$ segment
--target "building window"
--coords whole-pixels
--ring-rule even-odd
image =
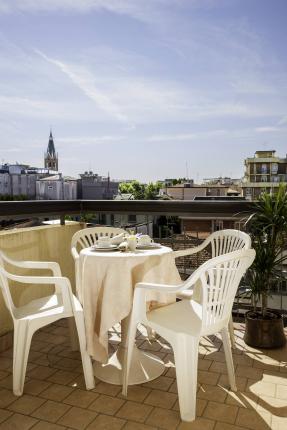
[[[136,223],[137,221],[137,216],[133,214],[129,214],[128,217],[128,223]]]

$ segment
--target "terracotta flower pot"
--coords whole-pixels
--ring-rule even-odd
[[[282,316],[279,312],[271,311],[267,311],[266,317],[264,319],[259,312],[250,311],[245,314],[245,324],[246,326],[245,331],[244,340],[246,344],[252,347],[267,348],[278,348],[284,346],[286,342],[286,337],[284,331],[283,320]]]

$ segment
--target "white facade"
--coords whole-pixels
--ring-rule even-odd
[[[73,178],[67,178],[63,177],[59,174],[49,178],[45,178],[37,181],[36,184],[36,200],[72,200],[77,199],[77,180]]]

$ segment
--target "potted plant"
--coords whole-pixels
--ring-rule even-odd
[[[256,252],[256,256],[253,264],[249,270],[247,277],[251,289],[253,309],[245,314],[246,329],[244,339],[247,344],[254,347],[272,348],[284,346],[286,339],[284,332],[282,315],[279,312],[268,309],[268,297],[270,293],[273,281],[281,275],[282,264],[287,260],[286,246],[287,234],[287,196],[286,187],[281,185],[276,194],[262,193],[255,205],[257,210],[249,217],[247,224],[247,228],[252,240],[252,245]]]

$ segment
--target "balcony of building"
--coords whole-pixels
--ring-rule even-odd
[[[15,397],[12,392],[12,323],[0,298],[0,429],[66,430],[121,429],[129,430],[176,429],[204,430],[287,429],[287,348],[272,350],[261,350],[248,347],[243,341],[244,322],[235,323],[236,344],[233,354],[238,389],[236,393],[229,390],[221,341],[219,337],[202,338],[200,346],[197,398],[197,419],[192,423],[180,422],[173,353],[165,339],[157,338],[151,342],[147,341],[145,330],[142,326],[137,335],[137,343],[140,348],[151,351],[163,359],[166,368],[164,374],[155,380],[145,384],[130,387],[127,399],[121,395],[121,387],[96,380],[96,388],[90,391],[85,390],[79,353],[71,351],[68,327],[64,319],[36,333],[32,342],[23,397]],[[0,231],[0,248],[15,259],[44,260],[56,261],[60,264],[63,274],[69,278],[74,286],[74,263],[70,253],[71,238],[83,225],[77,222],[65,222],[66,215],[82,216],[87,213],[118,214],[141,214],[149,218],[160,215],[177,215],[184,216],[205,214],[205,217],[221,217],[252,211],[252,203],[243,201],[229,202],[189,202],[85,201],[41,202],[1,202],[1,219],[31,219],[60,218],[63,223]],[[23,303],[40,294],[47,294],[50,287],[26,287],[15,285],[14,298],[16,303]],[[191,246],[188,238],[182,237],[161,239],[162,243],[178,248]],[[115,350],[120,339],[120,324],[110,329],[109,336],[110,351]],[[183,276],[188,275],[186,260],[179,266]],[[286,305],[281,303],[282,311]]]

